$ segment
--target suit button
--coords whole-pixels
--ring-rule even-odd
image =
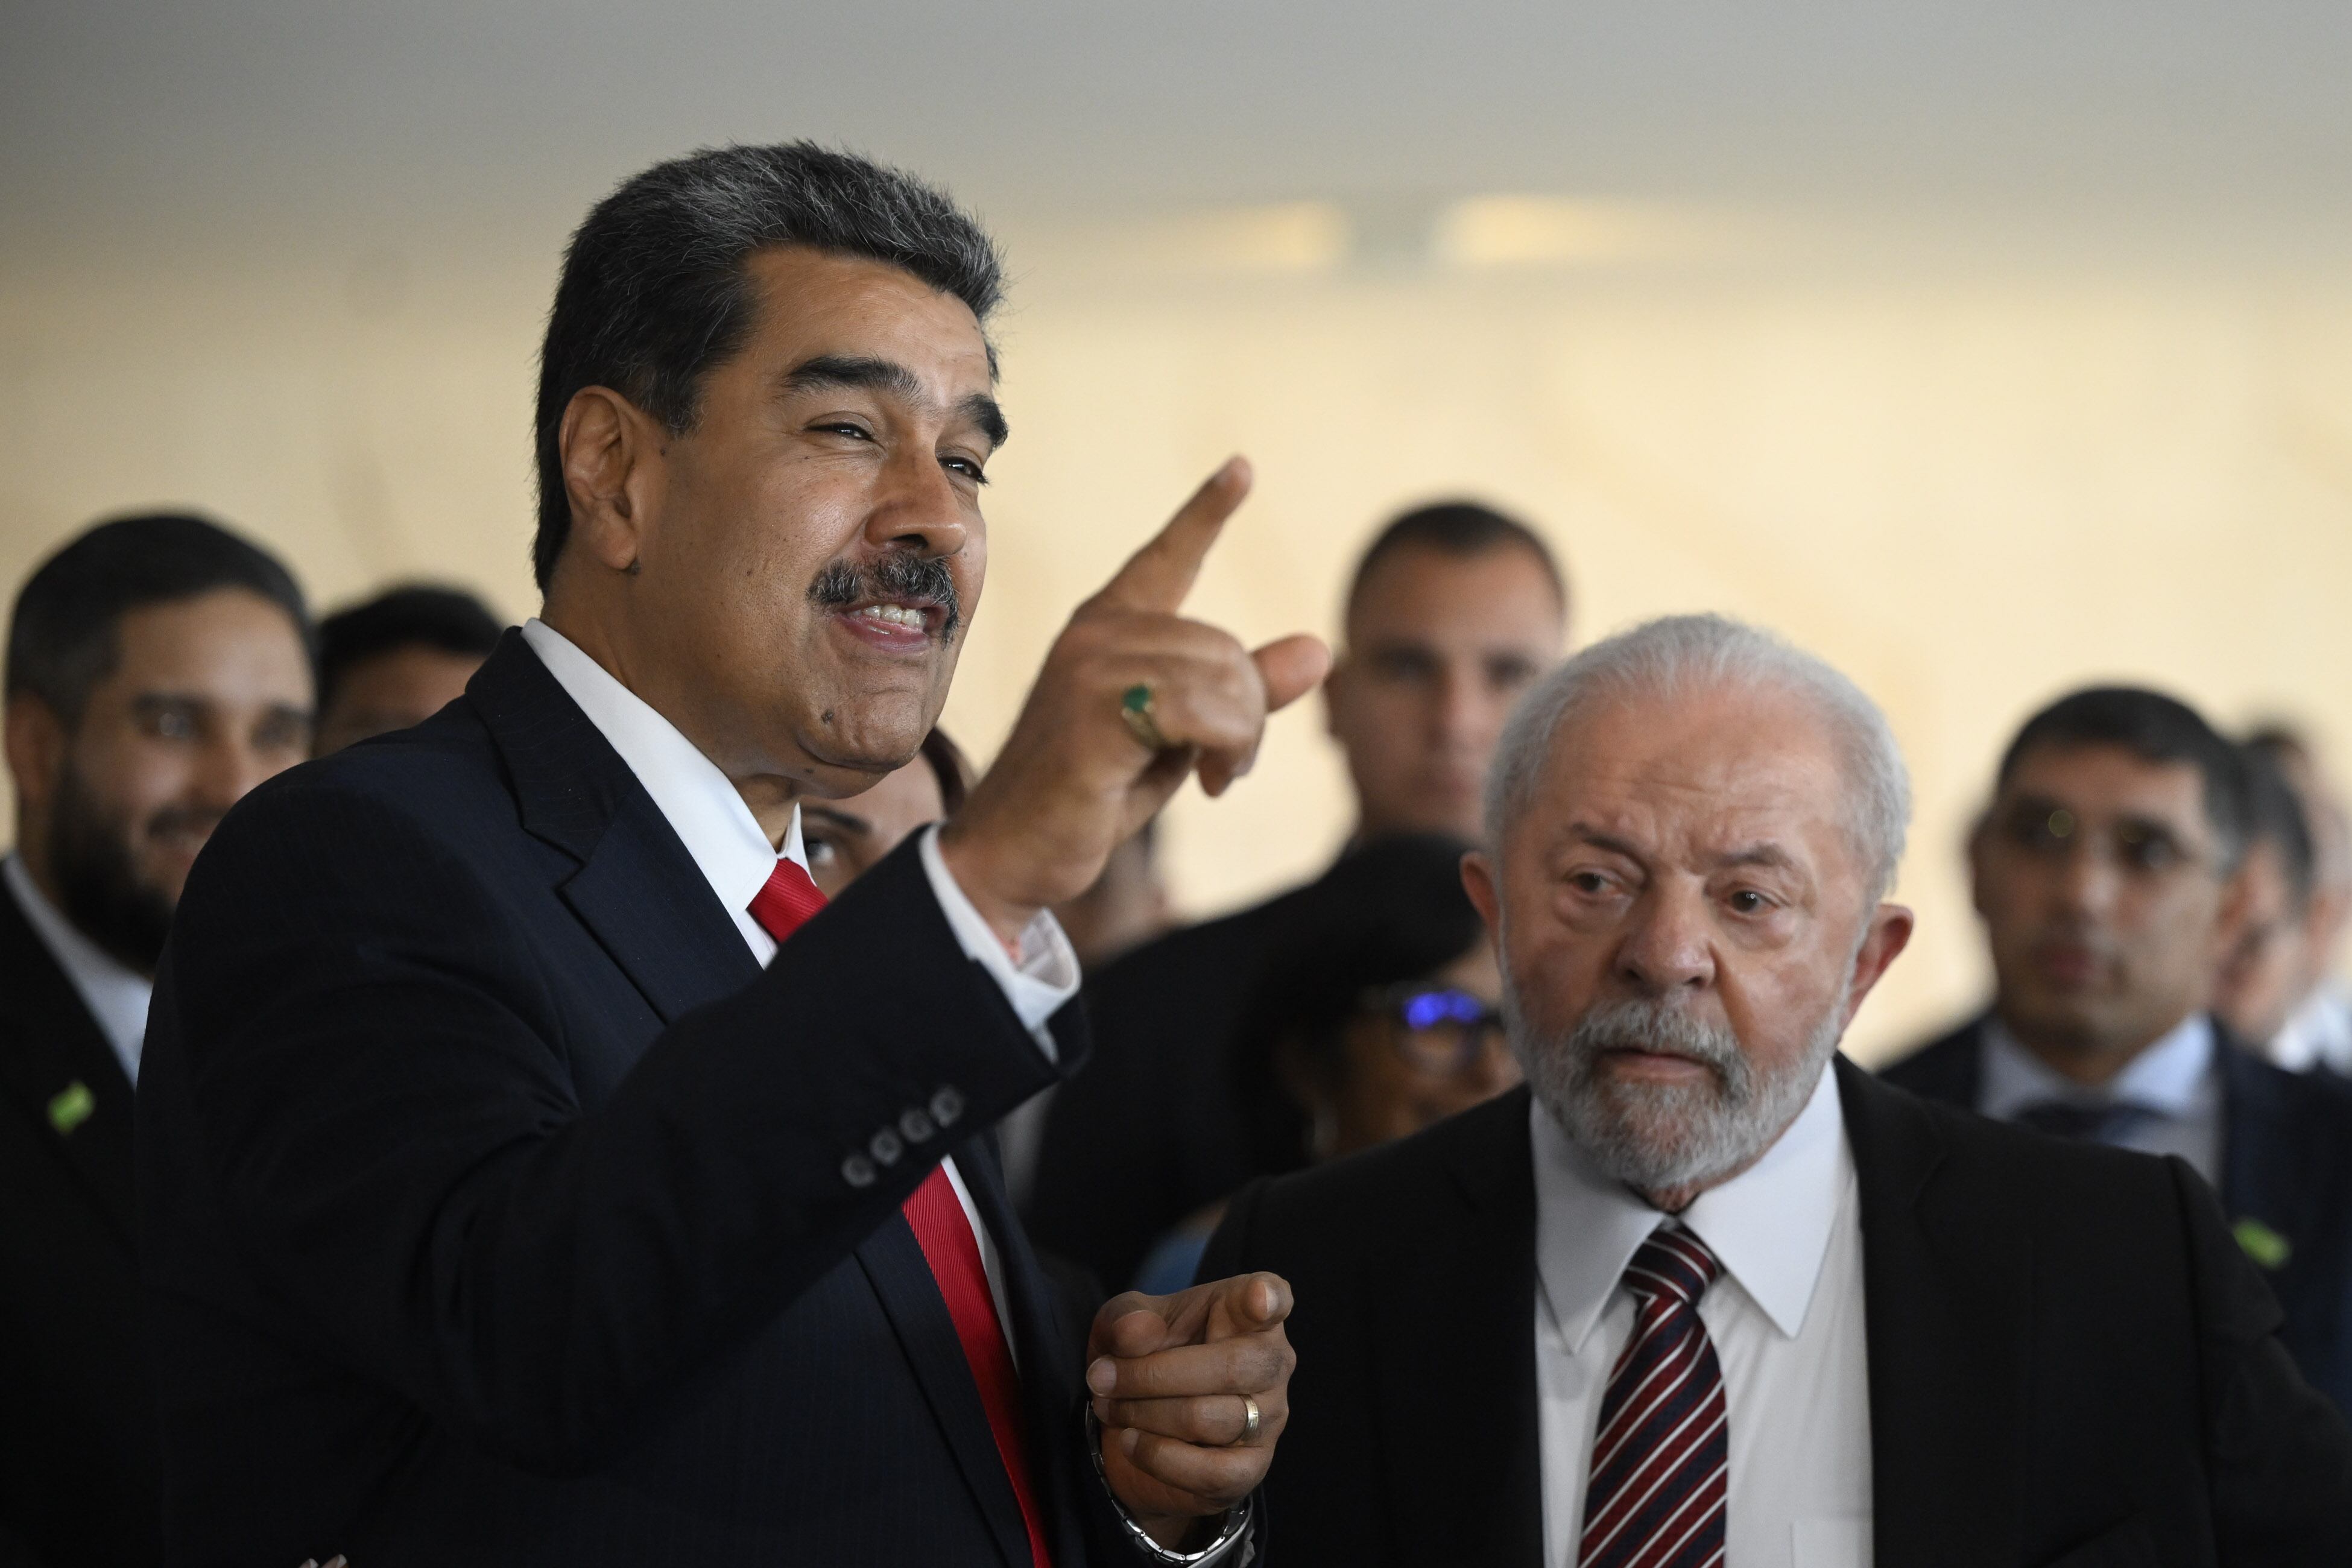
[[[899,1130],[908,1142],[919,1143],[929,1139],[937,1130],[935,1122],[924,1110],[911,1109],[902,1113],[898,1124]]]
[[[841,1173],[845,1181],[854,1188],[863,1188],[872,1185],[877,1178],[877,1172],[874,1163],[862,1153],[853,1153],[842,1163]]]
[[[868,1145],[868,1151],[875,1161],[886,1167],[895,1163],[904,1152],[904,1145],[897,1133],[887,1128],[875,1134]]]
[[[933,1095],[929,1103],[929,1114],[940,1128],[952,1126],[961,1117],[965,1107],[965,1101],[960,1092],[951,1087],[944,1087]]]

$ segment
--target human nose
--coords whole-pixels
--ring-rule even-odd
[[[962,550],[971,526],[967,505],[934,453],[911,442],[895,452],[884,469],[882,491],[868,516],[866,531],[868,542],[878,549],[912,549],[927,558],[954,555]]]
[[[193,803],[215,812],[225,812],[248,792],[286,765],[285,762],[265,755],[258,748],[233,735],[217,735],[202,747],[191,781]]]
[[[1486,710],[1488,706],[1475,673],[1450,663],[1444,667],[1437,685],[1432,721],[1436,738],[1445,749],[1453,751],[1476,751],[1491,742],[1490,731],[1496,727]]]
[[[2062,858],[2054,870],[2053,896],[2061,910],[2070,914],[2096,918],[2112,910],[2120,891],[2121,877],[2113,857],[2093,844],[2082,843]]]
[[[1699,895],[1667,885],[1650,889],[1634,905],[1632,921],[1619,946],[1616,966],[1619,976],[1643,995],[1663,996],[1680,990],[1703,990],[1714,980],[1715,963],[1708,925]]]

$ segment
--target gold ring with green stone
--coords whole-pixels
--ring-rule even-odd
[[[1156,753],[1171,749],[1171,744],[1156,722],[1153,689],[1147,683],[1139,683],[1127,689],[1121,696],[1120,716],[1137,741],[1150,752]]]

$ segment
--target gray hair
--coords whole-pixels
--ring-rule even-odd
[[[1693,615],[1654,619],[1587,647],[1544,677],[1517,704],[1500,739],[1486,784],[1486,816],[1489,840],[1498,846],[1533,797],[1563,724],[1601,708],[1641,696],[1670,700],[1689,693],[1727,689],[1787,692],[1810,703],[1831,735],[1848,791],[1847,825],[1860,862],[1870,870],[1872,905],[1890,889],[1904,849],[1910,811],[1909,781],[1900,752],[1882,710],[1853,682],[1825,661],[1764,630],[1720,616]]]

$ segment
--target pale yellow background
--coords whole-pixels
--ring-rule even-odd
[[[1776,627],[1845,668],[1886,707],[1913,763],[1919,809],[1899,895],[1920,910],[1919,938],[1857,1024],[1856,1049],[1874,1058],[1974,1004],[1983,980],[1956,847],[2000,742],[2029,709],[2073,682],[2116,677],[2172,687],[2228,722],[2285,712],[2339,742],[2352,723],[2352,289],[2329,247],[2210,246],[2158,266],[2128,232],[2074,246],[1978,228],[1813,223],[1537,204],[1453,209],[1402,259],[1368,244],[1343,213],[1315,206],[1204,210],[1162,221],[1015,226],[1013,302],[999,324],[1013,441],[992,469],[992,575],[946,721],[978,756],[991,752],[1060,619],[1218,458],[1247,452],[1262,482],[1202,580],[1195,609],[1252,638],[1333,626],[1343,574],[1373,521],[1403,503],[1458,492],[1489,499],[1534,519],[1569,563],[1580,642],[1658,612],[1717,608]],[[407,574],[478,584],[510,616],[530,612],[528,428],[535,342],[555,261],[547,244],[474,250],[428,235],[378,248],[276,247],[194,258],[56,256],[14,268],[0,297],[0,576],[13,588],[41,553],[98,513],[149,503],[203,506],[282,551],[323,605]],[[1276,720],[1261,766],[1224,801],[1179,800],[1165,841],[1182,906],[1207,913],[1314,872],[1348,831],[1343,781],[1312,705]]]

